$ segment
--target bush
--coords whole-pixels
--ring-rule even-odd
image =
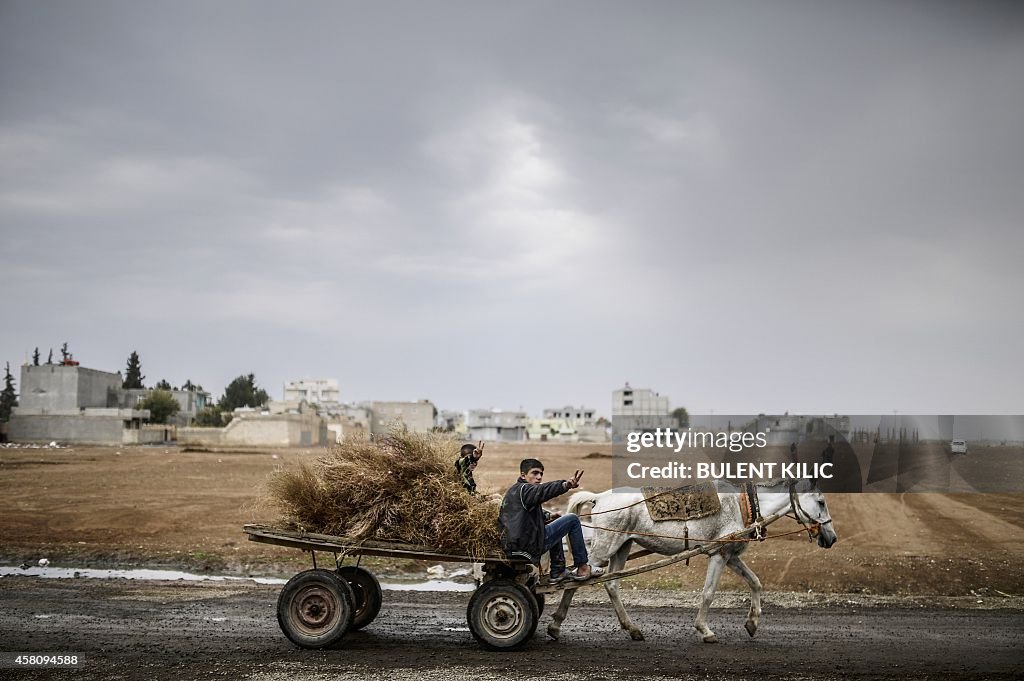
[[[167,423],[168,419],[179,411],[180,405],[170,392],[165,390],[154,390],[140,403],[139,408],[150,411],[150,422],[157,423]]]
[[[198,411],[193,424],[198,427],[223,427],[222,412],[214,406],[208,406]]]

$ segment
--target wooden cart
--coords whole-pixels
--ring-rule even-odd
[[[357,562],[363,555],[442,562],[483,563],[484,579],[474,592],[467,610],[468,625],[474,637],[483,647],[493,650],[507,650],[521,647],[534,634],[543,606],[543,596],[533,593],[531,565],[525,561],[511,561],[499,554],[481,557],[446,553],[432,548],[391,541],[368,541],[352,543],[338,537],[284,530],[261,525],[245,525],[244,529],[250,541],[297,548],[310,552],[313,560],[313,569],[301,572],[288,581],[279,595],[277,607],[278,622],[285,635],[294,643],[304,648],[323,648],[339,642],[347,631],[360,629],[370,624],[379,613],[382,603],[381,587],[375,576]],[[335,559],[328,570],[317,565],[316,552],[331,553]],[[348,556],[358,559],[355,565],[342,564]]]
[[[593,585],[650,571],[699,555],[716,553],[723,543],[700,547],[644,565],[602,575],[583,582],[569,581],[550,586],[539,581],[529,562],[510,560],[498,553],[482,557],[445,553],[432,548],[391,541],[368,541],[353,543],[334,536],[284,530],[262,525],[244,525],[249,541],[296,548],[310,552],[314,568],[298,573],[286,583],[279,596],[277,606],[278,623],[286,637],[300,647],[317,649],[337,644],[348,631],[366,627],[377,617],[382,605],[382,590],[376,577],[358,562],[363,555],[445,562],[483,563],[483,579],[472,595],[467,610],[467,622],[472,635],[487,650],[513,650],[522,646],[533,637],[544,608],[546,594]],[[780,513],[766,518],[760,523],[730,537],[737,539],[745,538],[784,515]],[[317,565],[317,551],[333,554],[333,565],[326,569]],[[647,555],[648,551],[636,551],[629,559]],[[349,556],[357,559],[355,565],[343,565]]]

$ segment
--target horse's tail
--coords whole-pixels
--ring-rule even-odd
[[[582,491],[574,494],[570,497],[567,508],[567,513],[573,513],[579,515],[579,510],[584,504],[597,502],[596,501],[599,495],[592,492]]]

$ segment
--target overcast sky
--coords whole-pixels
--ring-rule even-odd
[[[693,412],[1024,413],[1024,8],[1015,3],[642,3],[40,2],[0,1],[0,359],[18,367],[38,345],[43,355],[65,341],[85,367],[123,372],[129,352],[138,350],[148,382],[194,380],[218,395],[231,377],[250,372],[278,399],[286,379],[337,378],[344,400],[431,398],[439,408],[526,408],[587,404],[608,415],[611,390],[624,384],[655,389]]]

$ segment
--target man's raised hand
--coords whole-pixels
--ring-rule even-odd
[[[576,470],[575,475],[571,478],[566,481],[568,489],[578,488],[582,477],[584,472],[583,470]]]

